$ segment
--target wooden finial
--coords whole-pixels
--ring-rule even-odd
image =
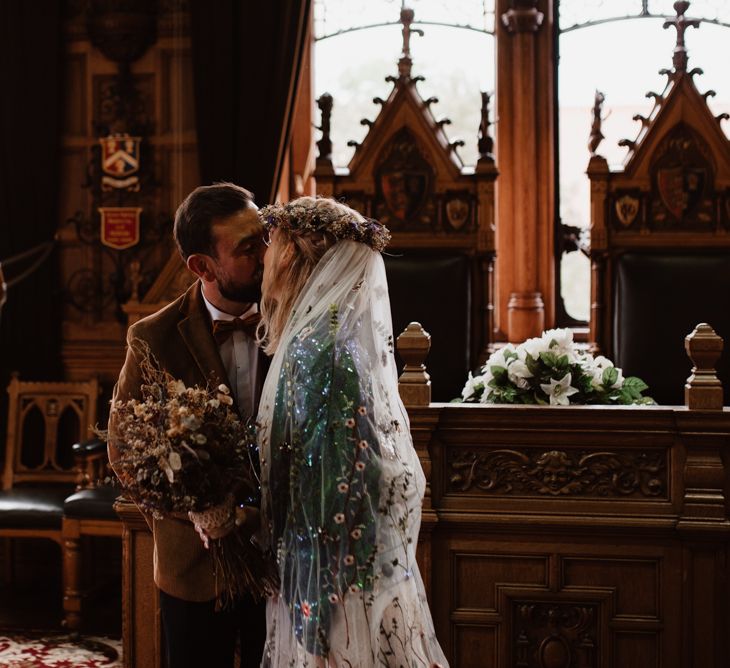
[[[402,7],[400,15],[400,21],[403,26],[402,31],[403,44],[401,56],[398,64],[400,77],[404,79],[411,79],[412,62],[410,50],[410,40],[412,34],[424,35],[422,30],[411,27],[415,14],[413,10],[406,7]]]
[[[685,14],[689,7],[690,2],[686,0],[677,0],[673,6],[676,13],[676,17],[668,19],[663,23],[663,28],[675,27],[677,31],[677,39],[673,55],[673,64],[675,73],[686,72],[688,59],[688,53],[685,44],[685,30],[690,27],[700,28],[700,20],[686,18]]]
[[[397,348],[398,352],[405,363],[404,369],[399,379],[399,392],[405,406],[429,406],[431,399],[431,384],[429,375],[424,364],[425,359],[430,349],[430,336],[418,322],[411,322],[397,338]]]
[[[593,116],[591,127],[589,143],[588,145],[591,156],[595,156],[598,148],[604,137],[602,133],[602,106],[605,100],[605,96],[601,91],[597,90],[595,92],[594,104],[592,112]]]
[[[317,142],[318,151],[317,162],[332,165],[332,143],[330,135],[331,127],[331,116],[333,105],[333,97],[328,93],[323,93],[316,101],[321,114],[321,125],[317,128],[322,132],[322,136]]]
[[[700,323],[695,327],[694,331],[685,338],[685,349],[693,364],[692,373],[685,385],[685,404],[689,409],[714,410],[723,409],[723,394],[722,383],[717,377],[715,371],[715,365],[723,350],[723,339],[717,335],[711,326],[705,323]]]
[[[489,129],[491,124],[489,118],[489,112],[490,94],[482,90],[481,95],[481,116],[478,134],[478,143],[479,161],[482,162],[486,161],[494,164],[494,158],[493,151],[494,141],[490,134]]]

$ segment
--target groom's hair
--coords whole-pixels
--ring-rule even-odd
[[[253,205],[253,193],[239,186],[228,182],[219,182],[212,185],[198,187],[188,195],[178,208],[175,217],[173,233],[176,244],[182,257],[186,262],[190,255],[198,253],[215,257],[216,253],[211,230],[213,223],[223,220]]]

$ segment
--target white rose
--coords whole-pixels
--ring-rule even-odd
[[[526,389],[531,385],[527,379],[533,377],[533,375],[529,370],[526,364],[518,359],[513,361],[508,368],[508,377],[511,382],[521,389]]]

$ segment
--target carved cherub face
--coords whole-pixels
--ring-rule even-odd
[[[571,463],[567,455],[563,452],[553,450],[545,453],[537,460],[536,464],[542,475],[543,484],[552,491],[559,491],[570,481],[571,477],[570,467]]]

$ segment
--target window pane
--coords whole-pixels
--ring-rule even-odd
[[[640,14],[642,7],[641,0],[582,0],[578,1],[560,1],[559,29],[564,30],[578,24],[610,18]]]
[[[393,86],[383,80],[389,75],[397,76],[397,64],[402,48],[401,25],[395,25],[352,32],[315,42],[315,89],[317,97],[326,91],[334,97],[331,125],[334,164],[339,167],[346,166],[355,150],[347,145],[348,140],[363,141],[368,128],[359,123],[362,118],[374,120],[381,108],[371,101],[376,96],[386,99]],[[466,145],[457,151],[465,165],[474,165],[478,157],[477,144],[481,102],[480,91],[494,91],[494,38],[489,34],[458,28],[424,25],[424,37],[416,35],[410,40],[414,75],[423,75],[427,80],[416,84],[423,99],[434,96],[440,100],[430,107],[436,118],[447,116],[453,123],[443,128],[450,140],[462,138]],[[475,6],[480,6],[480,2],[471,2]]]

